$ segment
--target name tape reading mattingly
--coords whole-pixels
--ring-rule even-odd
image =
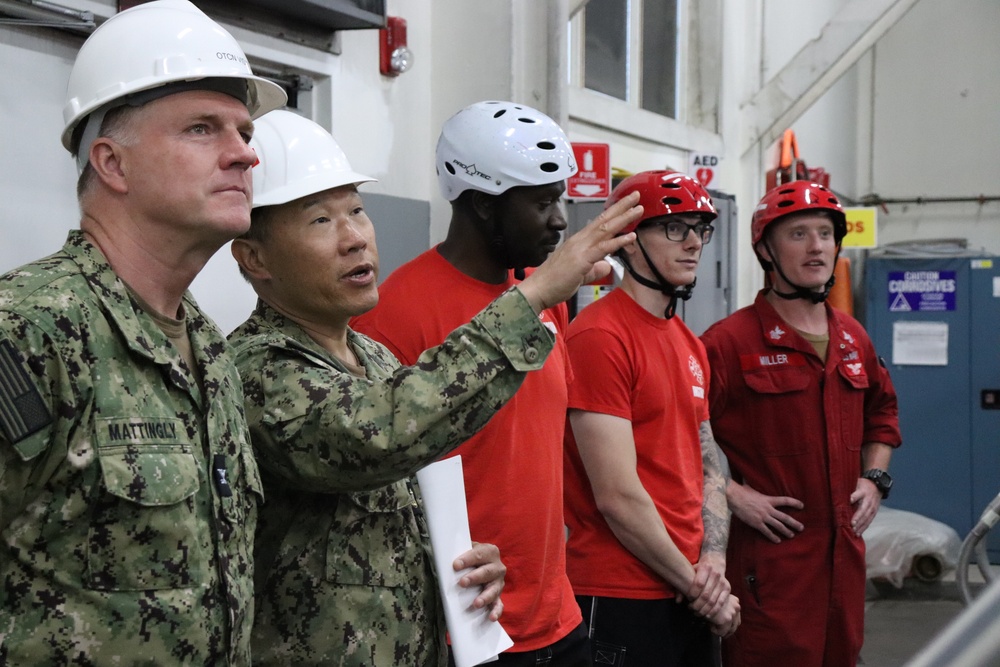
[[[902,271],[888,273],[888,300],[889,310],[895,312],[918,311],[945,311],[955,310],[955,296],[957,289],[956,271]]]

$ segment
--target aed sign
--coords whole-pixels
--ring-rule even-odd
[[[719,155],[708,154],[692,153],[690,157],[688,175],[692,176],[698,180],[705,188],[709,188],[718,171],[720,160]]]
[[[610,160],[610,149],[608,144],[596,143],[571,143],[578,168],[578,172],[567,180],[567,197],[573,199],[605,199],[610,195],[611,189]]]
[[[907,312],[914,311],[933,312],[954,311],[956,306],[956,271],[935,271],[922,270],[918,271],[910,271],[888,272],[888,306],[890,312]]]
[[[868,248],[877,248],[876,230],[877,226],[877,208],[871,207],[863,207],[859,208],[844,208],[847,222],[847,233],[843,241],[843,247]]]

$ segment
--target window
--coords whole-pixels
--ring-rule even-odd
[[[642,72],[640,96],[640,104],[641,108],[672,118],[677,118],[678,40],[678,0],[655,0],[643,3],[642,38]]]
[[[570,120],[580,124],[577,129],[588,136],[605,131],[639,140],[643,146],[657,146],[668,151],[721,149],[719,130],[719,105],[722,77],[722,0],[589,0],[569,21],[568,103]]]
[[[635,107],[671,118],[677,118],[679,0],[590,0],[582,14],[583,34],[582,78],[584,87],[624,101]]]
[[[628,43],[629,39],[628,20],[629,0],[592,0],[587,6],[584,13],[584,84],[586,88],[607,94],[622,100],[628,100]]]

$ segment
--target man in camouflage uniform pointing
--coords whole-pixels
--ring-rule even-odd
[[[257,539],[257,614],[253,634],[254,662],[261,665],[447,665],[443,617],[425,524],[412,475],[477,432],[518,388],[527,372],[540,368],[555,341],[537,314],[572,294],[601,258],[618,244],[613,232],[636,215],[629,200],[574,237],[529,279],[503,294],[438,347],[424,353],[414,367],[402,367],[385,347],[349,329],[349,318],[370,310],[377,301],[378,258],[373,228],[355,186],[374,179],[355,173],[335,141],[318,125],[284,110],[262,117],[252,143],[262,163],[254,169],[254,212],[250,233],[233,242],[232,252],[261,300],[252,316],[230,336],[246,393],[247,416],[267,495]],[[491,545],[479,545],[457,558],[455,569],[471,568],[459,585],[485,587],[474,603],[499,618],[503,570]]]
[[[59,253],[19,268],[0,278],[0,665],[249,665],[252,612],[252,542],[261,490],[243,414],[239,380],[222,337],[185,290],[216,249],[249,227],[252,117],[285,104],[282,89],[253,75],[236,40],[186,0],[160,0],[122,12],[105,22],[83,45],[70,77],[62,144],[78,157],[81,222]]]

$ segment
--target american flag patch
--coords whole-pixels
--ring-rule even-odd
[[[5,339],[0,341],[0,425],[8,440],[15,443],[34,433],[52,422],[51,416],[36,386],[26,371],[20,354],[11,342]]]

